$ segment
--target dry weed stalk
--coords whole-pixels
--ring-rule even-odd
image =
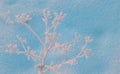
[[[38,74],[46,74],[47,72],[52,70],[53,71],[57,74],[60,74],[60,72],[58,71],[62,66],[67,64],[69,65],[73,65],[78,61],[76,60],[82,57],[88,58],[89,56],[89,49],[86,48],[86,47],[92,40],[89,36],[85,38],[85,43],[79,51],[77,55],[70,59],[62,62],[58,64],[51,64],[47,65],[45,62],[47,57],[49,53],[50,52],[54,50],[62,51],[63,53],[64,54],[70,51],[74,46],[74,45],[79,43],[80,41],[80,37],[77,35],[75,35],[75,37],[72,41],[68,42],[62,43],[57,42],[57,35],[56,30],[58,27],[60,23],[66,15],[67,14],[61,13],[63,12],[58,13],[54,13],[54,17],[51,23],[51,26],[47,25],[49,24],[48,21],[51,17],[50,12],[48,11],[43,11],[43,16],[42,21],[44,22],[45,26],[45,35],[44,33],[45,40],[42,40],[40,36],[35,32],[29,24],[26,23],[31,20],[33,19],[28,15],[24,13],[20,14],[21,15],[16,15],[16,21],[17,23],[21,23],[23,25],[30,31],[31,31],[34,36],[35,36],[42,46],[43,50],[42,48],[43,51],[44,49],[43,54],[42,56],[41,54],[41,52],[42,54],[41,49],[39,54],[35,54],[37,53],[33,50],[31,50],[30,46],[28,46],[24,45],[28,42],[26,40],[18,36],[17,37],[17,38],[21,44],[21,45],[24,50],[22,52],[17,46],[17,44],[10,44],[8,45],[8,49],[4,51],[10,53],[14,53],[19,54],[17,55],[23,54],[27,56],[28,60],[32,59],[34,61],[38,63],[36,67],[38,70]]]

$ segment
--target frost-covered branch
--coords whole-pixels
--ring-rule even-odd
[[[16,15],[16,22],[17,22],[25,26],[37,39],[40,43],[42,48],[41,47],[40,52],[41,53],[37,54],[34,49],[33,51],[29,46],[26,45],[27,41],[24,39],[18,36],[17,37],[18,41],[19,41],[22,48],[22,49],[17,49],[19,48],[17,44],[10,44],[9,43],[8,48],[9,49],[5,50],[5,52],[13,54],[25,54],[23,55],[27,56],[28,60],[32,59],[34,61],[38,63],[36,67],[38,70],[38,74],[45,74],[47,72],[52,70],[53,71],[57,74],[60,74],[60,72],[58,71],[62,66],[67,65],[72,65],[76,64],[78,58],[79,59],[83,57],[88,58],[89,56],[89,49],[87,49],[87,46],[92,40],[89,36],[85,38],[85,44],[81,47],[83,48],[79,48],[79,52],[73,57],[58,64],[46,64],[46,60],[48,56],[49,53],[50,55],[50,52],[54,51],[58,51],[62,52],[62,54],[70,53],[70,51],[74,50],[72,49],[76,49],[75,46],[77,44],[80,42],[80,37],[77,35],[75,35],[75,37],[72,41],[60,43],[59,41],[58,43],[59,38],[58,37],[57,29],[60,23],[64,18],[67,15],[61,12],[59,13],[54,13],[54,17],[52,18],[51,14],[50,16],[50,11],[43,11],[43,15],[42,20],[44,23],[45,27],[44,36],[44,40],[41,39],[41,38],[32,28],[27,22],[33,19],[28,14],[24,13],[20,14],[21,15]],[[49,19],[53,19],[52,20],[50,23]],[[23,49],[23,51],[21,50]]]
[[[6,47],[8,47],[8,49],[4,51],[11,54],[19,54],[17,55],[23,54],[27,56],[28,60],[30,60],[30,58],[34,60],[35,61],[39,61],[40,59],[41,58],[37,55],[36,55],[35,51],[31,50],[29,46],[27,47],[25,46],[26,40],[21,38],[17,36],[17,37],[21,44],[23,49],[23,51],[19,50],[17,44],[10,44]]]
[[[90,52],[88,48],[87,50],[87,44],[88,44],[93,40],[89,37],[86,37],[85,42],[85,43],[78,54],[72,58],[66,61],[61,62],[60,64],[52,65],[46,65],[46,69],[47,67],[46,71],[52,70],[59,73],[58,71],[62,66],[67,65],[73,65],[77,63],[77,59],[79,59],[83,57],[88,58],[90,56]]]
[[[45,34],[45,40],[44,53],[42,62],[44,65],[44,63],[49,51],[50,50],[48,49],[52,47],[51,46],[56,40],[56,29],[58,26],[60,21],[64,18],[65,14],[61,13],[59,14],[55,13],[54,18],[52,22],[52,25],[54,28],[52,32],[50,32],[50,27],[48,25],[48,20],[50,17],[50,12],[49,11],[45,12],[47,11],[43,11],[43,19],[42,19],[45,24],[45,29],[46,27]],[[48,48],[48,44],[49,46]]]
[[[27,21],[29,21],[33,18],[29,17],[31,16],[24,13],[20,14],[22,15],[16,15],[16,22],[23,24],[26,28],[32,32],[33,34],[44,47],[44,44],[42,40],[38,34],[33,30],[31,26],[27,24]]]

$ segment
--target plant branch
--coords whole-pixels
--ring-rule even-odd
[[[32,26],[30,26],[26,23],[24,23],[24,24],[28,30],[30,30],[33,34],[38,40],[42,45],[43,47],[44,45],[44,43],[40,37],[31,27]]]

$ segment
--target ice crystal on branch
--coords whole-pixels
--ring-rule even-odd
[[[22,24],[27,22],[28,21],[32,19],[29,14],[28,16],[26,13],[23,13],[19,15],[16,15],[16,22],[21,23],[22,23]]]
[[[11,53],[17,53],[18,52],[17,49],[17,44],[10,44],[6,47],[8,47],[8,51],[7,49],[6,52]]]
[[[32,60],[37,63],[36,69],[37,67],[38,71],[38,74],[45,74],[50,71],[54,71],[57,74],[62,74],[59,71],[60,68],[65,65],[72,65],[77,64],[77,59],[79,59],[83,57],[88,58],[90,56],[89,49],[88,50],[87,46],[92,40],[89,36],[85,38],[83,46],[80,48],[78,48],[79,52],[73,57],[67,60],[65,60],[58,64],[53,63],[52,65],[50,64],[46,64],[46,60],[48,56],[48,54],[52,54],[50,52],[56,51],[61,52],[63,53],[61,54],[71,53],[72,50],[72,54],[73,52],[74,54],[73,49],[78,49],[74,47],[77,46],[75,45],[80,43],[80,39],[81,39],[79,35],[77,34],[75,34],[75,38],[72,40],[68,42],[59,42],[57,41],[61,39],[58,38],[57,28],[62,20],[63,20],[66,15],[67,14],[61,13],[63,12],[58,13],[54,13],[53,16],[54,15],[52,19],[52,15],[51,16],[50,11],[45,11],[44,9],[43,14],[42,21],[43,21],[45,25],[44,24],[45,28],[44,35],[44,39],[41,39],[41,38],[33,29],[27,22],[31,20],[32,20],[32,19],[29,14],[23,13],[19,15],[16,15],[16,22],[21,24],[32,33],[40,43],[41,45],[39,46],[42,46],[40,50],[39,49],[39,53],[36,53],[36,51],[32,49],[28,44],[27,46],[27,42],[26,39],[24,39],[19,36],[17,36],[17,38],[22,48],[23,49],[18,49],[18,48],[17,44],[9,44],[8,47],[8,49],[4,51],[8,53],[9,53],[13,54],[11,53],[22,54],[26,56],[28,60]],[[52,20],[50,24],[49,21],[51,20]]]
[[[59,24],[63,19],[66,15],[67,14],[63,14],[61,11],[58,15],[58,13],[54,13],[54,18],[52,22],[52,23],[55,29],[56,28],[57,28]]]
[[[92,42],[92,38],[91,40],[90,36],[87,36],[85,39],[86,43],[88,43]]]

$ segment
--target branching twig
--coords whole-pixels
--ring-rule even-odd
[[[25,42],[26,44],[26,40],[23,39],[18,36],[17,35],[17,39],[20,41],[20,45],[21,43],[23,50],[24,48],[24,51],[20,51],[17,47],[17,44],[12,44],[8,45],[8,49],[6,50],[5,51],[5,52],[19,54],[23,54],[27,56],[28,60],[32,59],[33,60],[36,62],[38,62],[38,65],[36,66],[38,70],[38,74],[44,74],[49,71],[51,70],[55,72],[56,74],[60,74],[60,72],[58,71],[62,66],[67,65],[72,65],[76,64],[77,59],[84,57],[87,58],[89,57],[89,52],[87,48],[86,48],[88,44],[89,43],[93,40],[89,37],[86,37],[85,42],[85,43],[82,47],[79,53],[72,58],[65,61],[60,62],[62,63],[57,64],[47,65],[46,62],[47,57],[50,51],[56,50],[59,51],[59,50],[65,52],[67,52],[74,48],[75,45],[80,42],[80,37],[76,35],[74,40],[73,40],[70,42],[59,43],[57,40],[57,34],[56,30],[58,27],[63,18],[67,15],[62,13],[63,12],[58,13],[54,13],[54,17],[51,24],[52,24],[49,28],[49,21],[47,21],[51,18],[50,13],[49,11],[43,11],[43,16],[42,21],[44,22],[45,26],[45,31],[44,35],[45,39],[44,37],[45,40],[42,40],[40,36],[35,32],[29,24],[27,24],[27,21],[31,20],[32,18],[28,15],[24,13],[20,14],[22,15],[17,15],[16,17],[16,21],[22,24],[35,36],[42,46],[43,52],[43,54],[41,54],[41,50],[40,49],[40,53],[37,55],[35,51],[31,50],[31,48],[30,47],[26,47]]]

